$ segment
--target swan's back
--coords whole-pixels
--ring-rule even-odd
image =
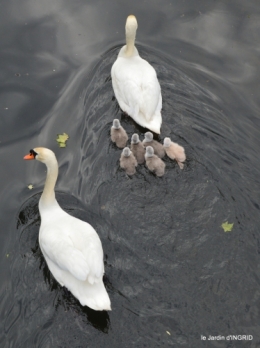
[[[59,206],[55,209],[41,212],[42,221],[40,229],[39,238],[40,246],[49,268],[57,280],[62,286],[66,286],[79,300],[82,305],[86,305],[95,310],[110,310],[110,300],[103,283],[104,266],[103,261],[103,251],[100,239],[92,226],[85,222],[71,216],[64,211]]]
[[[112,82],[115,94],[121,109],[129,114],[140,125],[149,129],[149,122],[152,122],[155,117],[159,118],[157,123],[161,125],[161,115],[160,113],[162,105],[161,90],[154,68],[146,61],[138,56],[136,56],[129,58],[119,57],[112,67]]]
[[[126,37],[127,45],[122,47],[115,62],[112,67],[111,71],[112,83],[115,95],[121,109],[134,119],[138,124],[155,132],[159,134],[162,121],[161,114],[162,103],[161,90],[155,70],[148,62],[140,57],[138,51],[134,45],[135,35],[135,31],[137,27],[132,29],[129,25]]]

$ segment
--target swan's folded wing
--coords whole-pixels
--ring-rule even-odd
[[[46,255],[61,269],[70,273],[79,280],[84,281],[86,280],[89,274],[89,265],[84,255],[81,251],[74,248],[72,241],[68,238],[61,238],[54,235],[56,234],[45,231],[40,238],[40,245]]]
[[[119,72],[112,68],[112,74],[111,72],[112,79],[112,83],[115,95],[121,109],[129,115],[133,114],[132,113],[130,104],[126,92],[125,94],[125,89],[129,88],[128,87],[123,85],[125,84],[124,73],[122,77]]]
[[[146,126],[140,122],[139,112],[142,114],[146,122],[150,122],[153,118],[161,109],[161,89],[154,68],[146,61],[138,57],[138,58],[125,64],[125,59],[122,58],[116,61],[112,68],[111,74],[112,78],[112,82],[115,94],[121,108],[143,126]]]
[[[161,89],[158,81],[156,76],[153,78],[148,79],[142,84],[141,88],[142,92],[142,105],[140,105],[140,112],[144,115],[147,122],[153,121],[152,120],[156,113],[161,111],[160,107],[158,111],[158,106],[161,105]]]

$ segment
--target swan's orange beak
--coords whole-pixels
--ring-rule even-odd
[[[25,155],[23,159],[28,160],[34,160],[35,159],[33,154],[27,154],[26,157]]]

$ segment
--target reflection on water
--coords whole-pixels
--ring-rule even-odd
[[[259,331],[259,234],[257,230],[259,205],[259,164],[255,159],[259,150],[258,117],[251,111],[258,107],[241,94],[241,87],[235,85],[243,80],[252,82],[254,69],[238,71],[242,63],[229,70],[234,62],[229,42],[238,20],[236,13],[220,12],[224,5],[220,0],[215,12],[213,3],[194,9],[194,4],[179,4],[178,11],[170,12],[170,3],[163,2],[153,24],[141,21],[144,32],[155,34],[142,40],[151,46],[137,45],[141,56],[155,66],[162,89],[163,103],[163,126],[159,141],[168,136],[186,149],[187,158],[183,172],[171,159],[165,158],[166,172],[165,177],[157,178],[149,172],[145,166],[138,166],[136,173],[130,180],[119,167],[120,150],[111,143],[109,133],[113,118],[118,118],[130,137],[136,131],[143,140],[145,129],[136,125],[131,118],[122,113],[113,94],[110,75],[110,69],[122,44],[122,36],[115,36],[103,46],[95,46],[95,13],[102,3],[87,3],[81,8],[76,4],[56,2],[42,12],[42,17],[24,26],[22,40],[13,39],[12,43],[17,43],[16,56],[6,52],[6,62],[13,56],[11,81],[2,92],[3,98],[10,108],[2,117],[6,129],[1,129],[0,149],[5,169],[0,177],[7,183],[1,191],[3,223],[7,225],[3,269],[12,270],[4,279],[1,293],[4,334],[0,338],[0,347],[79,347],[166,346],[201,347],[200,335],[253,334],[256,347]],[[74,297],[58,285],[49,272],[38,245],[38,236],[40,221],[37,205],[40,195],[28,191],[27,183],[33,183],[36,193],[41,191],[46,175],[44,166],[32,162],[25,167],[21,161],[22,155],[35,146],[47,146],[54,150],[58,158],[60,171],[57,185],[58,199],[62,207],[71,214],[93,225],[101,238],[105,256],[106,284],[112,304],[112,313],[98,313],[82,307]],[[88,8],[93,18],[87,25],[90,33],[88,38],[81,37],[84,9]],[[58,149],[56,142],[56,133],[67,132],[70,136],[66,149]],[[64,24],[72,8],[79,21],[73,20],[74,30]],[[21,12],[21,19],[39,12],[35,4]],[[232,232],[224,233],[220,226],[226,220],[235,224]],[[114,21],[109,28],[105,20],[100,25],[115,31],[119,24]],[[68,42],[79,50],[68,55],[66,49]],[[147,7],[142,1],[139,8],[141,19]],[[152,4],[149,14],[156,12],[158,4]],[[60,16],[49,16],[59,8]],[[100,42],[107,36],[100,30]],[[15,175],[11,186],[7,176]],[[226,342],[218,342],[218,347],[226,347]],[[253,347],[250,342],[243,342],[245,347]],[[138,33],[141,43],[143,35],[141,29]],[[233,52],[242,52],[236,45]],[[16,213],[15,225],[10,223]],[[152,45],[163,50],[152,50]]]

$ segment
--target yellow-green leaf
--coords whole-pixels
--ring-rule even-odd
[[[228,232],[232,231],[234,223],[228,223],[228,221],[224,222],[221,226],[224,230],[224,232]]]
[[[31,189],[29,190],[33,189],[34,186],[31,184],[29,184],[28,187],[28,189]]]
[[[172,334],[168,331],[165,332],[169,335],[170,335]]]
[[[57,137],[56,141],[57,141],[60,147],[66,147],[66,141],[67,141],[69,137],[68,134],[64,133],[62,134],[58,134]]]
[[[9,254],[6,254],[7,259],[9,256]]]

